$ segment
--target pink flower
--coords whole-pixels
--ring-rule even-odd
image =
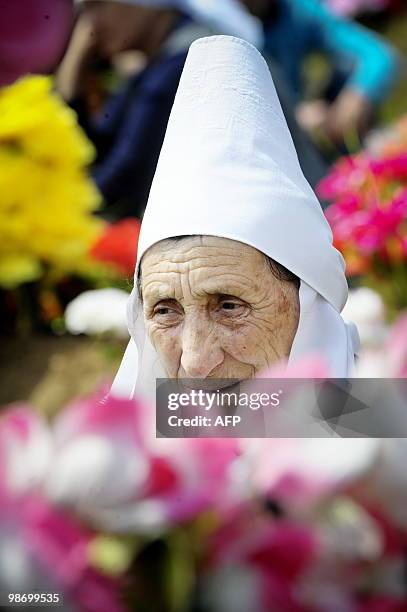
[[[231,477],[233,464],[238,454],[237,442],[233,440],[211,439],[183,439],[169,440],[161,439],[156,441],[148,456],[150,468],[146,485],[125,503],[113,508],[100,508],[95,511],[94,515],[102,525],[112,530],[154,533],[170,527],[180,522],[193,519],[202,512],[208,510],[226,511],[233,499],[233,483]]]
[[[384,157],[383,159],[372,159],[369,163],[369,168],[375,178],[385,178],[392,181],[399,180],[403,180],[407,179],[407,153],[403,152],[395,156]]]
[[[357,156],[341,158],[333,167],[328,175],[319,182],[317,189],[317,193],[322,199],[333,200],[338,198],[357,194],[364,184],[366,180],[366,174],[369,168],[369,160],[362,154]]]
[[[77,401],[62,412],[55,421],[53,431],[55,448],[53,460],[46,481],[46,489],[51,498],[62,503],[74,503],[78,508],[114,506],[126,501],[141,490],[148,478],[149,466],[142,440],[141,417],[144,407],[131,402],[110,398],[108,402],[101,402],[101,396],[97,395],[90,398]]]
[[[370,159],[364,154],[350,158],[345,158],[339,161],[328,176],[320,184],[318,189],[321,196],[334,201],[326,210],[326,216],[332,228],[335,246],[343,253],[347,262],[347,271],[348,275],[365,273],[375,268],[377,260],[390,264],[403,261],[406,255],[407,189],[405,185],[407,181],[407,154],[379,159]]]
[[[377,451],[377,441],[367,439],[296,438],[277,437],[271,438],[241,440],[242,452],[240,463],[246,465],[246,472],[252,488],[256,493],[281,503],[284,507],[299,510],[312,506],[367,470],[374,458]],[[329,379],[329,369],[325,361],[317,354],[293,363],[277,365],[262,373],[253,383],[259,391],[258,379],[287,379],[287,386],[282,397],[281,405],[290,411],[291,395],[294,404],[299,401],[296,392],[312,388],[307,382],[310,379]]]
[[[0,583],[6,590],[55,592],[63,594],[67,602],[76,605],[84,612],[123,612],[118,593],[119,583],[101,575],[90,564],[88,550],[95,534],[85,528],[75,519],[52,507],[41,492],[41,484],[51,460],[50,433],[43,422],[35,414],[33,410],[21,406],[5,413],[0,422]]]
[[[162,500],[165,504],[168,518],[172,521],[186,520],[194,517],[200,512],[210,509],[216,509],[221,511],[234,501],[232,475],[233,466],[240,452],[237,441],[232,439],[203,439],[184,439],[171,441],[169,445],[165,444],[168,440],[160,440],[163,444],[157,445],[157,451],[163,459],[175,468],[179,476],[177,487],[168,495],[162,495]]]
[[[248,440],[243,442],[244,459],[248,464],[247,472],[254,491],[266,498],[274,500],[289,511],[299,512],[313,507],[323,499],[335,493],[368,471],[378,451],[378,444],[376,440],[358,439],[305,438],[301,439],[282,438],[280,439]]]
[[[262,517],[244,513],[234,520],[224,525],[214,534],[209,543],[209,560],[203,583],[203,599],[214,612],[245,612],[250,609],[259,612],[267,612],[271,610],[287,610],[287,612],[303,612],[306,608],[298,598],[298,583],[317,557],[319,549],[318,539],[314,531],[308,527],[293,524],[284,520],[274,523]]]
[[[237,453],[237,444],[234,440],[188,439],[174,440],[154,439],[155,410],[139,401],[128,401],[108,396],[102,404],[98,395],[77,403],[65,410],[56,421],[54,429],[55,441],[55,453],[45,484],[46,492],[54,501],[73,508],[94,525],[113,531],[140,531],[155,532],[183,520],[190,519],[203,510],[220,505],[227,496],[229,471]]]
[[[407,154],[405,153],[380,159],[371,158],[367,153],[360,153],[352,157],[341,158],[333,167],[327,177],[321,180],[317,188],[318,195],[325,199],[333,201],[348,197],[356,197],[361,201],[367,194],[378,193],[379,188],[384,182],[397,181],[405,181],[407,177]]]
[[[62,593],[67,603],[71,602],[84,612],[120,612],[124,610],[120,602],[119,593],[119,582],[104,576],[90,566],[88,550],[94,535],[78,523],[75,519],[52,507],[44,498],[31,494],[17,500],[3,497],[0,502],[0,568],[0,582],[6,590],[38,591]]]

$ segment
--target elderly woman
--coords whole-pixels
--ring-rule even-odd
[[[191,46],[172,111],[142,226],[135,275],[135,287],[129,301],[128,322],[132,338],[112,389],[113,393],[130,397],[136,392],[154,393],[156,377],[185,378],[218,378],[249,379],[281,360],[292,362],[305,355],[317,353],[325,359],[333,377],[351,376],[357,344],[357,333],[354,327],[344,322],[340,314],[348,296],[342,257],[332,244],[332,235],[314,193],[303,176],[267,65],[258,51],[247,42],[233,37],[215,36],[196,41]]]

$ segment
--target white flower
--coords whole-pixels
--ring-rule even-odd
[[[72,334],[79,334],[96,335],[108,332],[112,333],[121,338],[129,337],[126,320],[126,306],[128,298],[128,294],[124,291],[112,288],[98,290],[86,291],[73,300],[67,307],[65,313],[65,320],[68,331]]]
[[[51,435],[44,421],[31,410],[22,405],[11,410],[3,417],[0,430],[0,455],[2,459],[2,467],[5,471],[7,487],[11,494],[15,495],[27,492],[41,482],[47,470],[53,451],[53,444]]]
[[[130,494],[138,490],[145,480],[147,472],[147,463],[141,452],[123,440],[110,439],[106,436],[91,433],[78,436],[56,452],[48,474],[45,487],[48,495],[55,502],[95,508],[114,506],[125,502]]]
[[[365,147],[368,152],[375,157],[382,155],[386,147],[387,146],[398,141],[398,136],[397,129],[393,126],[389,127],[373,130],[366,136],[365,141]]]
[[[388,331],[385,322],[385,308],[382,300],[379,294],[372,290],[366,287],[362,287],[355,290],[350,291],[348,300],[342,313],[344,319],[355,323],[358,329],[362,346],[371,345],[381,345],[386,337]]]
[[[391,367],[384,347],[368,348],[361,351],[356,361],[356,365],[355,378],[392,378],[394,375],[394,371]]]
[[[366,481],[368,498],[373,504],[377,504],[395,524],[405,529],[407,526],[407,474],[406,470],[407,454],[407,440],[400,438],[398,439],[384,439],[379,442],[381,446],[377,461],[373,464],[370,472],[367,476]]]

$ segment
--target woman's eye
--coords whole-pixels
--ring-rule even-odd
[[[178,307],[177,309],[176,305],[168,304],[162,303],[164,304],[159,304],[154,307],[153,312],[153,316],[158,317],[164,317],[168,319],[170,317],[174,317],[178,316],[179,312]]]
[[[160,307],[155,310],[155,314],[162,315],[166,315],[174,311],[171,311],[171,309],[167,307]]]
[[[247,310],[247,306],[243,303],[236,301],[230,300],[226,300],[219,303],[220,308],[220,312],[226,316],[239,316],[244,314]]]
[[[232,302],[225,302],[221,305],[223,310],[235,310],[242,305]]]

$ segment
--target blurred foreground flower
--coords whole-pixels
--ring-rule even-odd
[[[392,326],[380,331],[378,336],[371,330],[371,336],[366,337],[356,364],[356,376],[360,378],[407,378],[407,313],[403,311]],[[379,336],[383,339],[379,343]]]
[[[36,418],[33,412],[22,407],[11,410],[0,421],[0,589],[9,592],[52,592],[64,594],[66,608],[90,612],[120,612],[124,609],[120,602],[120,583],[97,572],[91,565],[90,548],[97,535],[85,527],[73,516],[51,505],[41,493],[41,484],[52,460],[52,447],[50,433],[40,419]]]
[[[208,564],[202,579],[202,600],[204,608],[216,612],[246,612],[251,609],[260,612],[267,612],[271,610],[285,610],[294,612],[306,610],[298,585],[310,566],[314,563],[319,545],[316,533],[310,526],[300,525],[283,520],[273,523],[265,518],[245,513],[230,523],[220,528],[210,540]],[[252,525],[252,529],[246,529],[246,521]]]
[[[22,482],[27,492],[39,486],[55,502],[73,510],[95,526],[115,532],[153,532],[167,529],[178,522],[191,519],[203,511],[225,506],[232,497],[233,484],[229,480],[229,471],[237,455],[237,442],[233,440],[190,439],[156,440],[154,436],[155,419],[154,411],[139,401],[126,401],[110,397],[103,399],[100,394],[73,404],[57,417],[51,430],[39,425],[38,419],[31,417],[29,411],[11,412],[0,424],[0,457],[3,449],[3,463],[8,479],[14,483]],[[20,433],[20,429],[27,428],[27,423],[32,423],[28,435]],[[12,423],[14,433],[12,446],[8,440]]]
[[[54,426],[55,450],[54,460],[45,482],[48,495],[55,501],[74,508],[99,528],[121,533],[131,531],[150,533],[167,529],[177,522],[190,519],[202,511],[219,505],[221,498],[227,495],[227,479],[229,466],[236,456],[236,445],[235,441],[199,440],[154,440],[155,412],[138,401],[128,401],[107,397],[101,405],[98,397],[74,404],[57,418]]]
[[[7,288],[37,279],[48,269],[58,272],[78,272],[90,264],[88,249],[102,230],[103,223],[91,215],[100,203],[100,196],[86,172],[86,167],[94,157],[93,147],[78,126],[74,114],[52,90],[52,81],[47,77],[33,76],[21,79],[14,84],[0,90],[0,286]]]
[[[45,588],[64,592],[71,609],[79,612],[135,610],[157,611],[157,591],[167,603],[162,609],[191,610],[202,604],[207,612],[269,612],[274,609],[296,612],[363,612],[375,610],[402,612],[407,602],[402,560],[407,544],[405,458],[405,441],[358,439],[294,439],[264,440],[155,438],[155,410],[138,399],[130,401],[98,394],[70,405],[49,426],[25,406],[7,410],[0,421],[0,584],[6,590]],[[165,552],[164,570],[152,554],[159,543]],[[167,586],[171,583],[177,594],[173,601]],[[120,603],[125,594],[126,605]]]
[[[362,346],[364,347],[369,346],[381,347],[386,337],[388,330],[385,320],[385,307],[381,296],[376,292],[366,287],[350,290],[347,302],[342,312],[343,319],[353,322],[357,326]]]
[[[72,334],[76,334],[99,335],[109,333],[120,338],[127,338],[129,334],[126,321],[126,307],[128,299],[128,294],[124,291],[113,288],[108,288],[104,289],[83,292],[68,305],[65,312],[65,322],[67,330]]]

